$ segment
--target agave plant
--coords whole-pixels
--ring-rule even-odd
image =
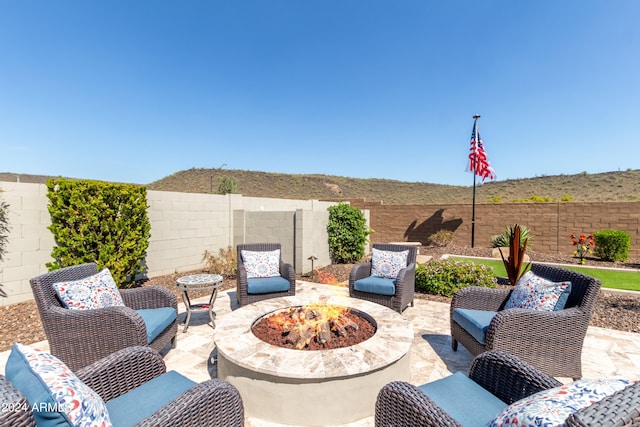
[[[517,224],[510,227],[509,242],[509,254],[506,260],[501,249],[500,254],[502,259],[511,285],[516,285],[521,276],[530,268],[530,262],[528,263],[522,268],[528,240],[528,238],[524,238],[522,241],[521,226]]]
[[[506,227],[505,231],[502,234],[491,236],[491,247],[495,248],[502,247],[508,247],[511,234],[512,234],[514,225],[511,225]],[[530,231],[526,226],[520,225],[520,242],[528,241],[530,237]]]

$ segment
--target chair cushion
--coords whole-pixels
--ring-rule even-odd
[[[563,424],[567,417],[571,414],[594,403],[599,401],[631,384],[631,381],[619,379],[609,379],[595,380],[583,379],[551,389],[542,391],[515,402],[502,410],[488,426],[493,427],[559,426]]]
[[[280,248],[272,251],[259,251],[241,250],[242,261],[247,273],[247,278],[259,278],[280,276],[279,267],[280,269]]]
[[[110,414],[113,427],[126,426],[131,426],[150,416],[162,407],[171,402],[183,393],[197,384],[189,379],[174,371],[169,371],[114,399],[108,401],[106,405]]]
[[[466,427],[476,427],[484,426],[494,418],[507,405],[461,372],[458,372],[452,375],[418,387],[422,391],[441,408],[462,425]]]
[[[275,277],[259,278],[247,279],[247,293],[252,294],[262,294],[276,292],[282,292],[290,290],[290,282],[286,279],[280,276]]]
[[[354,289],[358,291],[378,294],[385,295],[395,295],[396,288],[395,285],[396,280],[394,279],[383,278],[374,276],[371,276],[355,281],[354,285]]]
[[[571,282],[554,282],[536,275],[533,272],[529,271],[522,276],[513,290],[504,308],[519,308],[543,311],[563,310],[571,290]]]
[[[33,409],[33,415],[38,426],[93,426],[110,425],[110,420],[106,405],[102,398],[85,384],[61,361],[51,354],[34,349],[16,342],[13,347],[8,359],[5,369],[7,378],[27,399]]]
[[[457,308],[453,311],[452,316],[453,320],[478,341],[482,344],[486,344],[486,332],[493,318],[497,313],[493,311],[489,311],[468,309]]]
[[[162,308],[135,310],[142,318],[145,323],[148,345],[177,318],[177,313],[175,309],[170,307],[160,307]]]
[[[79,280],[53,283],[53,287],[60,300],[67,308],[79,310],[94,309],[115,306],[124,306],[120,293],[112,276],[107,267],[94,275]]]
[[[384,278],[396,278],[400,270],[406,267],[409,250],[401,251],[386,251],[373,248],[372,251],[372,276]]]

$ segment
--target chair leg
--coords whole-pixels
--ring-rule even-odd
[[[452,337],[451,347],[454,352],[457,351],[458,347],[458,341],[454,338]]]
[[[177,344],[177,335],[175,335],[171,340],[171,348],[174,349],[176,348]]]

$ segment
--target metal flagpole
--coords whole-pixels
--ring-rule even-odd
[[[474,248],[475,224],[475,211],[476,189],[476,169],[477,153],[477,149],[474,155],[472,160],[473,176],[473,189],[472,208],[471,231],[471,248]],[[477,148],[478,141],[477,121],[481,116],[477,114],[473,116],[474,120],[474,142]]]

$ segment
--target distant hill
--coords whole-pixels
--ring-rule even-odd
[[[380,201],[389,204],[471,203],[472,186],[459,186],[409,182],[384,179],[364,179],[325,175],[289,174],[239,170],[193,168],[178,172],[146,185],[151,190],[203,193],[216,193],[222,177],[233,177],[237,183],[237,193],[255,197],[302,199],[364,199],[370,201]],[[479,203],[524,201],[640,201],[640,170],[625,171],[590,174],[560,175],[488,182],[477,186],[475,200]],[[0,181],[13,181],[29,182],[46,183],[47,176],[0,173]]]

